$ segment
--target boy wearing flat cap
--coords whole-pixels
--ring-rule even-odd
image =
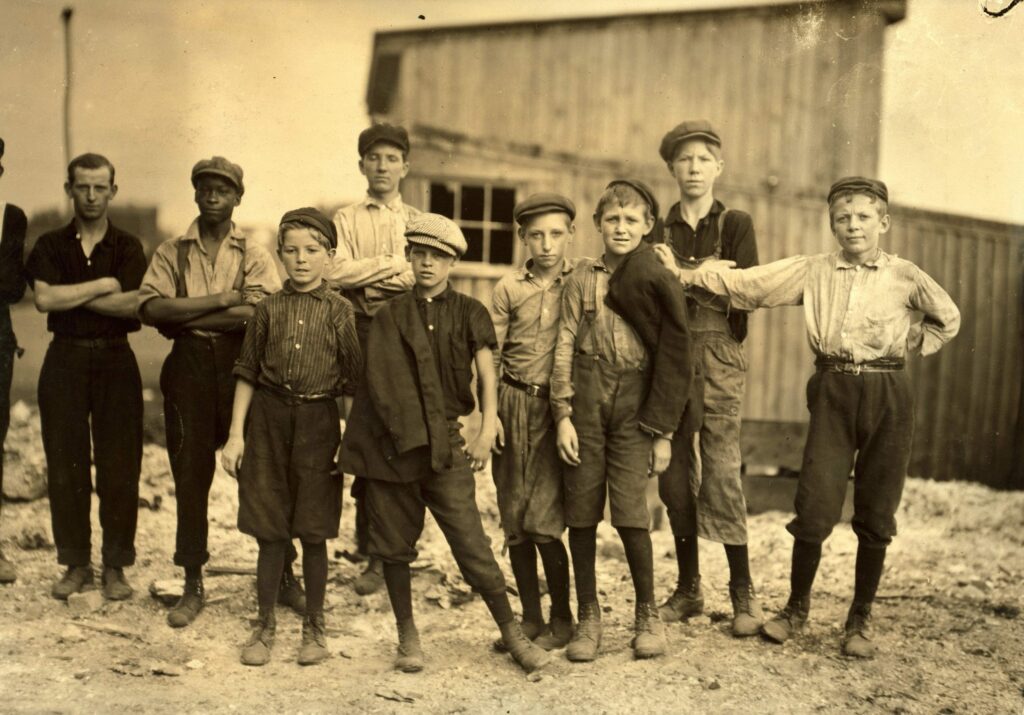
[[[168,454],[175,483],[177,506],[177,530],[174,563],[185,568],[185,584],[183,596],[167,615],[171,627],[187,627],[206,603],[201,568],[208,560],[208,496],[215,469],[216,451],[228,438],[235,382],[232,371],[241,347],[246,323],[253,316],[255,305],[282,285],[271,256],[261,246],[249,243],[231,220],[244,192],[242,167],[217,156],[197,162],[190,173],[199,214],[182,237],[162,242],[154,254],[139,291],[139,316],[175,342],[161,372]],[[301,605],[301,590],[292,576],[280,591],[294,605]]]
[[[263,665],[269,661],[276,625],[274,611],[289,546],[294,538],[302,540],[306,609],[298,661],[302,665],[316,664],[327,658],[323,608],[327,575],[326,539],[337,538],[341,509],[341,478],[334,470],[334,460],[340,441],[337,399],[346,380],[361,370],[361,356],[350,302],[327,286],[323,279],[338,241],[333,223],[314,208],[303,208],[287,212],[281,219],[278,235],[278,253],[289,277],[281,291],[258,303],[233,370],[237,378],[230,434],[222,454],[223,467],[239,480],[239,530],[255,537],[259,544],[257,575],[259,619],[241,654],[242,664]]]
[[[494,362],[501,381],[498,390],[498,430],[494,448],[493,472],[501,521],[522,606],[522,627],[525,635],[547,650],[564,647],[572,636],[568,555],[561,538],[564,531],[562,468],[555,445],[555,432],[549,405],[549,382],[558,328],[563,285],[574,264],[565,257],[565,251],[574,236],[576,208],[570,199],[553,193],[537,193],[516,204],[512,213],[519,226],[519,236],[531,256],[522,268],[499,279],[492,294],[492,314],[498,345]],[[551,599],[551,618],[547,624],[542,613],[537,566],[539,550]]]
[[[334,216],[338,237],[338,250],[327,278],[341,287],[354,306],[360,343],[365,352],[368,328],[373,316],[386,300],[408,291],[413,285],[412,274],[405,253],[406,244],[404,234],[407,223],[421,212],[403,202],[400,192],[400,182],[409,172],[409,137],[403,127],[380,122],[360,132],[357,145],[360,171],[367,179],[367,195],[364,200],[340,209]],[[356,506],[356,547],[359,554],[365,555],[367,547],[367,516],[362,504],[366,484],[358,473],[351,487]],[[382,585],[381,563],[371,559],[364,572],[353,585],[357,593],[364,595],[376,592]],[[346,386],[346,401],[349,405],[357,386],[355,380]]]
[[[728,270],[731,261],[708,262],[695,271],[678,269],[681,280],[707,292],[728,298],[729,304],[742,310],[788,305],[804,305],[808,340],[816,356],[816,371],[806,386],[810,421],[795,503],[795,517],[786,527],[794,537],[790,599],[784,608],[761,628],[766,639],[782,643],[806,625],[811,589],[824,541],[840,518],[848,477],[854,472],[854,516],[851,524],[859,540],[855,569],[855,588],[842,642],[842,653],[854,657],[871,657],[878,651],[869,634],[871,608],[883,568],[886,549],[896,531],[895,519],[911,454],[914,415],[910,381],[903,367],[908,351],[930,356],[958,333],[960,313],[946,292],[915,264],[882,251],[878,241],[890,228],[887,187],[879,180],[848,176],[834,183],[827,196],[831,229],[841,249],[834,253],[794,257],[743,270]],[[675,268],[674,259],[666,248],[658,248],[663,262]]]
[[[698,536],[724,544],[730,572],[729,593],[733,608],[732,635],[739,637],[756,635],[764,618],[755,594],[749,567],[745,499],[741,483],[740,416],[747,364],[742,344],[747,332],[747,314],[715,301],[688,297],[689,319],[702,409],[695,411],[699,454],[691,438],[686,449],[675,450],[673,462],[660,478],[659,493],[666,506],[675,542],[678,570],[677,588],[659,610],[664,621],[676,622],[702,613],[704,601],[699,568]],[[756,239],[750,215],[727,207],[714,197],[714,185],[723,168],[721,138],[708,121],[690,119],[673,128],[664,136],[659,151],[678,186],[680,200],[669,209],[660,240],[671,249],[678,266],[698,266],[702,261],[724,258],[745,269],[758,263]]]
[[[577,591],[579,625],[565,653],[570,661],[593,661],[597,656],[602,638],[601,609],[597,599],[596,568],[596,529],[603,517],[606,500],[610,502],[611,520],[622,541],[635,589],[634,656],[641,659],[663,655],[667,646],[654,599],[653,559],[646,491],[648,478],[664,471],[671,458],[673,433],[680,422],[689,391],[689,347],[684,294],[669,272],[661,270],[644,238],[654,227],[658,206],[649,187],[636,180],[618,180],[611,183],[600,198],[593,218],[606,249],[600,259],[581,261],[565,283],[551,381],[551,407],[556,425],[558,454],[568,466],[565,473],[565,515]],[[671,387],[671,374],[679,381]]]
[[[484,468],[496,436],[497,403],[493,351],[497,345],[491,318],[480,302],[452,290],[447,280],[452,267],[468,246],[457,224],[438,214],[422,214],[410,222],[406,230],[407,252],[416,282],[413,291],[393,299],[379,310],[370,326],[365,357],[366,369],[355,398],[342,444],[340,467],[345,471],[367,476],[366,506],[369,514],[369,553],[383,562],[384,577],[397,626],[399,641],[394,668],[410,673],[423,669],[424,658],[412,612],[410,564],[417,556],[416,545],[423,527],[425,509],[429,509],[448,541],[461,572],[474,591],[480,593],[500,629],[503,644],[519,665],[529,672],[545,664],[550,656],[524,635],[511,610],[502,573],[491,550],[475,500],[474,471]],[[468,445],[462,436],[459,418],[472,412],[475,404],[471,388],[472,366],[476,366],[482,418],[480,431]]]

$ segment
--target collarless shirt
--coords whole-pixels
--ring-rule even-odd
[[[531,273],[532,259],[519,269],[502,277],[496,285],[492,297],[492,318],[499,348],[495,353],[495,365],[499,375],[502,371],[518,381],[546,387],[549,383],[561,310],[561,298],[565,281],[574,268],[575,262],[566,258],[559,273],[546,283]]]
[[[497,349],[497,343],[494,328],[489,314],[482,304],[475,299],[454,291],[449,284],[443,293],[432,298],[424,298],[412,295],[426,331],[435,365],[438,370],[445,404],[446,419],[453,420],[470,413],[474,409],[475,403],[471,388],[473,362],[477,351],[483,348]]]
[[[646,365],[647,353],[636,331],[620,316],[605,303],[611,273],[602,258],[591,261],[581,262],[566,280],[562,295],[561,316],[550,381],[552,413],[556,422],[572,413],[572,399],[575,393],[573,382],[573,360],[576,353],[595,357],[622,369],[642,369]],[[580,341],[580,329],[586,319],[584,315],[584,294],[587,271],[593,273],[595,281],[595,313],[592,325]]]
[[[124,293],[138,289],[147,266],[141,242],[133,235],[119,229],[109,222],[104,236],[94,247],[90,255],[86,257],[74,220],[69,225],[41,236],[36,243],[28,259],[26,269],[31,281],[40,280],[51,285],[72,285],[107,277],[116,277]],[[69,310],[48,312],[47,317],[47,328],[57,336],[88,339],[122,337],[141,328],[139,320],[107,316],[93,311],[83,305]]]
[[[860,363],[882,358],[904,359],[909,351],[926,355],[934,353],[957,334],[960,324],[959,310],[944,289],[914,263],[880,251],[875,258],[862,266],[849,263],[840,252],[794,257],[747,269],[695,275],[693,285],[719,295],[728,295],[731,305],[742,310],[789,305],[803,305],[808,341],[816,355]],[[923,321],[916,323],[917,312],[923,313]]]
[[[404,203],[400,195],[387,202],[381,202],[368,195],[362,201],[338,210],[333,218],[338,234],[338,244],[328,277],[343,288],[359,314],[373,315],[386,299],[410,290],[414,283],[410,265],[405,257],[406,241],[404,234],[407,223],[422,212]]]
[[[234,374],[256,384],[267,385],[298,395],[339,395],[346,380],[360,373],[362,359],[355,327],[353,309],[349,301],[328,288],[326,282],[309,292],[296,291],[289,280],[282,290],[257,304],[254,315],[247,328],[240,354],[234,368]]]

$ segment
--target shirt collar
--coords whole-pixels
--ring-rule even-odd
[[[446,301],[454,292],[450,281],[449,280],[444,291],[430,299],[423,298],[416,294],[415,287],[412,291],[416,301],[419,303]]]
[[[522,281],[534,277],[532,272],[533,260],[531,257],[515,273],[516,278]],[[573,271],[575,267],[575,260],[566,256],[563,260],[562,268],[560,272],[560,277],[563,277]]]
[[[876,257],[862,265],[865,267],[874,268],[883,268],[887,266],[891,260],[891,256],[880,249],[879,248]],[[835,253],[835,268],[838,270],[857,269],[857,266],[847,261],[840,250]]]
[[[76,242],[81,242],[79,231],[73,218],[70,223],[65,227],[64,232],[65,237]],[[97,249],[102,246],[110,245],[110,241],[113,234],[116,229],[113,224],[108,218],[106,230],[103,237],[97,245]]]
[[[364,203],[368,206],[374,206],[378,208],[385,208],[397,213],[402,211],[403,207],[402,199],[400,194],[395,196],[394,198],[387,202],[383,202],[367,194]]]
[[[182,240],[200,242],[199,219],[197,216],[190,225],[185,233],[182,237]],[[235,246],[241,248],[240,240],[245,240],[245,235],[236,225],[232,220],[230,229],[227,238],[230,244]]]
[[[308,295],[319,300],[325,300],[326,293],[329,288],[327,280],[323,280],[319,286],[311,291],[299,291],[295,289],[290,279],[286,279],[283,285],[282,292],[289,295]]]
[[[666,224],[677,223],[684,223],[681,214],[680,202],[676,202],[670,209],[665,221]],[[716,216],[725,210],[724,204],[717,199],[714,199],[711,207],[707,215],[699,221],[703,221],[709,217]]]

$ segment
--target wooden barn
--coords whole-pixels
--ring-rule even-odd
[[[376,35],[366,100],[370,118],[405,124],[412,136],[412,169],[402,193],[411,204],[450,216],[462,226],[472,248],[458,269],[457,286],[487,303],[494,280],[525,257],[514,232],[512,209],[516,201],[535,191],[554,190],[570,195],[581,209],[573,254],[594,256],[601,248],[588,214],[604,186],[614,176],[634,176],[650,182],[667,208],[678,192],[656,150],[665,131],[686,118],[709,118],[723,137],[726,170],[715,193],[729,205],[753,214],[762,263],[793,254],[833,250],[823,195],[834,178],[849,174],[875,175],[878,165],[885,29],[906,15],[903,0],[834,0],[829,2],[771,3],[754,7],[385,32]],[[938,356],[910,365],[917,389],[918,423],[912,474],[942,479],[970,479],[998,487],[1023,488],[1024,425],[1018,423],[1021,399],[1021,227],[901,207],[897,195],[885,247],[918,263],[948,289],[964,313],[961,335]],[[803,388],[813,369],[799,307],[758,312],[751,320],[747,348],[750,367],[744,411],[744,456],[746,462],[798,467],[807,416]]]

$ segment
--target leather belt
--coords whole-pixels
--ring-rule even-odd
[[[52,342],[86,348],[107,348],[129,346],[128,338],[124,336],[105,338],[79,338],[59,335],[55,335]]]
[[[858,363],[829,356],[819,356],[815,363],[818,370],[856,375],[866,372],[892,372],[904,370],[905,361],[898,358],[882,358]]]
[[[289,404],[301,404],[328,401],[333,401],[336,397],[330,393],[306,394],[294,393],[284,388],[278,386],[260,383],[258,389],[265,390],[272,395],[281,400]]]
[[[525,392],[528,396],[546,399],[550,397],[550,388],[547,386],[534,385],[520,381],[506,374],[502,374],[502,381],[507,385]]]

